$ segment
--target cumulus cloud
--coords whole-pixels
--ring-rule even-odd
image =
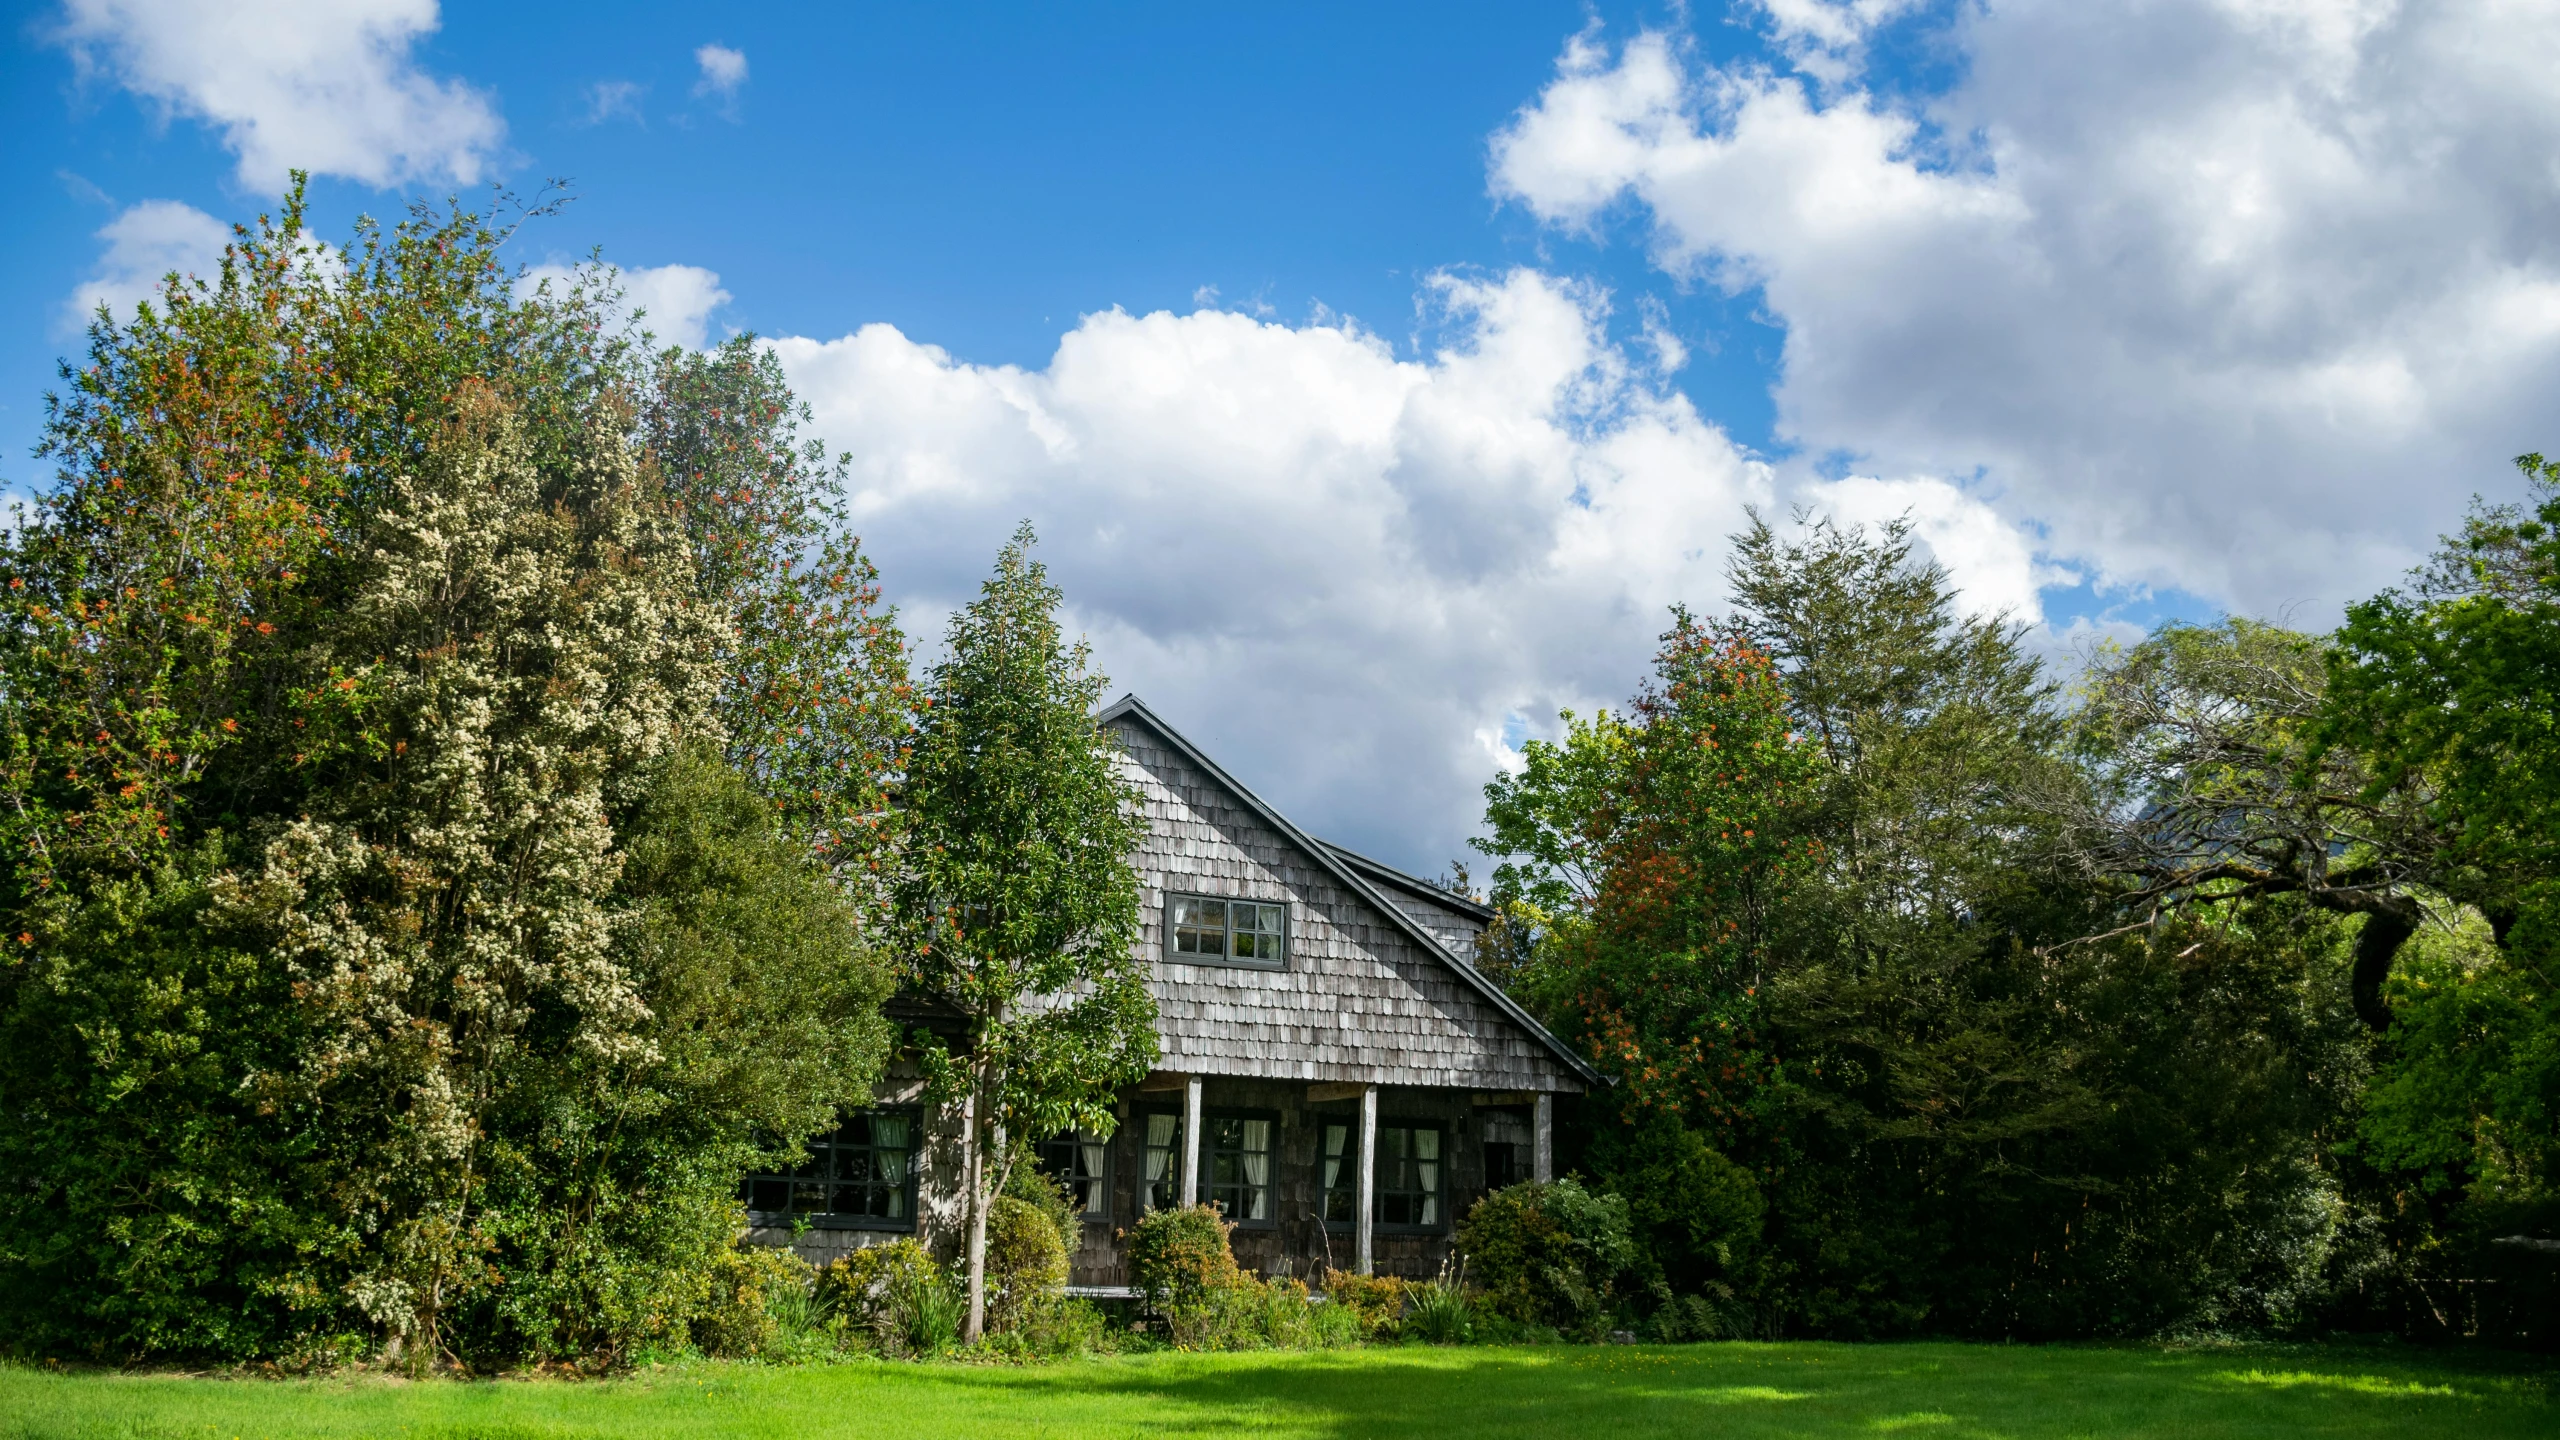
[[[700,350],[707,342],[710,315],[734,297],[719,285],[719,274],[703,267],[673,263],[665,266],[616,269],[613,274],[622,291],[621,310],[626,317],[654,334],[660,342]],[[576,272],[566,265],[548,264],[528,268],[519,287],[528,292],[547,281],[557,290],[574,279]]]
[[[748,78],[749,70],[747,58],[742,51],[715,43],[706,43],[694,51],[700,77],[694,89],[696,95],[716,98],[725,103],[732,103]]]
[[[1501,737],[1548,727],[1558,706],[1619,703],[1641,673],[1672,602],[1716,603],[1727,537],[1772,490],[1769,472],[1606,337],[1601,293],[1533,272],[1436,279],[1428,296],[1455,339],[1410,360],[1347,321],[1284,325],[1229,311],[1088,315],[1041,369],[972,365],[879,323],[837,339],[773,342],[829,445],[855,455],[854,521],[922,639],[971,594],[1017,519],[1039,525],[1043,553],[1118,689],[1135,689],[1285,811],[1332,837],[1425,867],[1453,855],[1479,813],[1478,789],[1508,753]]]
[[[2174,587],[2243,609],[2320,619],[2398,575],[2477,488],[2505,489],[2504,456],[2551,444],[2547,401],[2560,374],[2560,154],[2560,11],[2480,0],[2314,4],[2291,0],[2026,0],[1961,10],[1949,37],[1964,61],[1957,88],[1915,110],[1887,102],[1853,70],[1835,86],[1803,54],[1845,55],[1897,6],[1772,2],[1775,36],[1795,66],[1712,65],[1674,37],[1646,33],[1612,52],[1588,34],[1569,43],[1554,79],[1493,142],[1492,187],[1555,226],[1595,232],[1632,200],[1664,270],[1759,294],[1787,335],[1775,397],[1783,437],[1876,474],[1944,477],[2104,585]]]
[[[67,0],[59,34],[86,70],[104,75],[171,112],[221,129],[244,185],[271,192],[283,187],[296,166],[384,188],[413,178],[476,182],[503,140],[504,126],[488,96],[457,81],[437,79],[418,69],[411,50],[440,23],[436,0],[262,0],[210,5],[181,0]]]
[[[158,301],[163,279],[172,272],[211,279],[216,273],[230,230],[222,222],[182,202],[150,199],[129,207],[96,234],[106,246],[95,269],[64,305],[59,329],[74,333],[88,322],[102,304],[121,319],[130,319],[136,304],[145,300]]]

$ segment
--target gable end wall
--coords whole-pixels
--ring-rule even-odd
[[[1141,791],[1151,830],[1136,859],[1142,885],[1143,948],[1151,966],[1164,1071],[1210,1075],[1498,1090],[1580,1091],[1583,1085],[1542,1043],[1515,1024],[1291,840],[1139,722],[1122,721],[1113,726],[1125,749],[1124,766]],[[1291,952],[1285,972],[1165,961],[1164,907],[1168,889],[1289,904]]]

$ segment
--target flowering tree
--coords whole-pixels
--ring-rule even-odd
[[[730,766],[730,721],[784,679],[868,663],[807,702],[898,694],[896,638],[790,651],[770,612],[772,564],[709,583],[700,561],[719,516],[679,502],[637,422],[654,375],[612,331],[594,279],[527,298],[496,255],[507,235],[470,215],[425,215],[331,251],[307,236],[297,193],[279,220],[242,231],[214,281],[171,284],[130,327],[102,314],[47,421],[60,478],[0,550],[0,744],[0,906],[12,944],[0,978],[0,1301],[19,1335],[111,1355],[324,1353],[383,1342],[418,1357],[607,1352],[684,1327],[732,1230],[734,1174],[760,1126],[802,1135],[867,1090],[882,1051],[881,975],[848,900],[812,859],[818,827],[756,793],[791,765]],[[881,744],[869,771],[838,788],[858,798],[895,759]],[[771,525],[749,543],[789,548]]]

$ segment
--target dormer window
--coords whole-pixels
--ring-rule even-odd
[[[1167,959],[1181,963],[1219,964],[1271,969],[1284,968],[1287,943],[1287,906],[1256,901],[1181,894],[1167,894]]]

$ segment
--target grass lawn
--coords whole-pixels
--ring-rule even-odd
[[[1030,1368],[864,1363],[798,1369],[703,1363],[594,1383],[523,1381],[402,1383],[372,1378],[289,1382],[0,1369],[0,1437],[240,1437],[394,1436],[409,1440],[516,1440],[520,1437],[880,1437],[884,1440],[1063,1440],[1084,1436],[1430,1437],[1435,1436],[1779,1437],[2304,1436],[2560,1438],[2560,1397],[2553,1370],[2522,1360],[2383,1349],[1731,1344],[1668,1348],[1404,1349],[1215,1356],[1156,1354]]]

